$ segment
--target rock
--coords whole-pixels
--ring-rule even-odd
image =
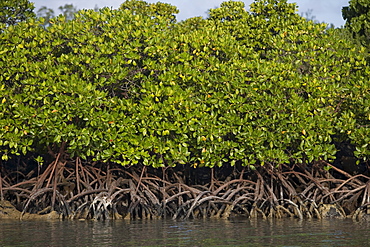
[[[339,206],[335,204],[320,204],[318,209],[320,214],[322,218],[344,218],[346,217],[343,209]]]
[[[26,220],[55,220],[60,219],[60,215],[55,211],[51,211],[50,213],[44,214],[38,215],[40,214],[33,214],[25,213],[21,218],[21,219]]]
[[[51,220],[59,219],[62,217],[55,211],[51,211],[50,213],[44,214],[31,214],[27,213],[23,214],[19,211],[8,201],[2,200],[4,201],[0,201],[0,219],[13,219],[17,220],[21,219],[30,220],[30,219]]]
[[[0,219],[20,219],[21,214],[9,201],[3,200],[4,201],[0,201]]]

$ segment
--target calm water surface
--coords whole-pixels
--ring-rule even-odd
[[[84,221],[0,221],[0,246],[126,246],[370,246],[370,222],[354,222],[350,219],[342,220],[335,219],[325,220],[305,220],[301,221],[292,219],[266,220],[259,219],[253,220],[242,218],[236,218],[228,220],[198,220],[182,221],[162,220],[108,221],[104,222]]]

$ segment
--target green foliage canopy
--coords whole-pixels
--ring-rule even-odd
[[[343,7],[342,12],[343,17],[346,22],[345,27],[352,33],[353,37],[363,45],[369,47],[370,43],[370,2],[366,0],[349,0],[349,6]]]
[[[7,26],[9,25],[13,25],[21,21],[25,21],[29,18],[36,16],[35,15],[33,11],[34,7],[33,3],[29,2],[29,0],[19,0],[15,1],[11,0],[2,0],[0,3],[0,24],[4,24]]]
[[[212,167],[226,163],[248,165],[271,163],[307,162],[333,159],[336,152],[334,141],[349,141],[357,147],[356,156],[363,158],[369,157],[367,146],[369,142],[369,84],[365,50],[344,39],[338,30],[327,29],[325,24],[316,24],[301,17],[296,12],[296,6],[285,1],[255,1],[247,12],[242,2],[229,1],[210,11],[208,19],[192,18],[176,23],[177,8],[165,3],[149,4],[143,1],[131,0],[123,3],[119,9],[82,10],[69,22],[62,16],[52,19],[53,25],[46,29],[41,27],[42,22],[33,19],[8,28],[1,34],[0,47],[0,101],[0,151],[5,160],[11,155],[57,151],[63,146],[72,157],[116,162],[125,165],[133,165],[139,162],[156,167],[184,164]]]

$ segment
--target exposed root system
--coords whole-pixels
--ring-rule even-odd
[[[98,164],[83,164],[80,159],[66,162],[58,155],[53,163],[42,167],[38,167],[27,173],[1,168],[0,191],[1,200],[7,200],[24,214],[45,214],[56,211],[61,218],[102,220],[123,218],[140,219],[169,217],[175,219],[202,218],[227,218],[237,215],[243,215],[249,217],[273,218],[294,217],[298,218],[351,217],[357,220],[370,218],[370,178],[364,175],[351,175],[329,164],[320,162],[308,167],[303,165],[273,167],[269,165],[259,167],[255,170],[234,167],[222,168],[170,168],[156,169],[140,166],[126,168],[114,165]],[[324,166],[331,167],[330,171],[324,170]]]

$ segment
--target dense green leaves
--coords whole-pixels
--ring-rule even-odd
[[[370,120],[368,112],[369,88],[366,52],[345,39],[339,30],[327,29],[325,25],[308,21],[296,14],[296,6],[285,1],[255,1],[247,12],[242,2],[229,1],[210,11],[208,19],[192,18],[176,23],[177,8],[164,3],[150,4],[143,1],[130,0],[123,3],[119,9],[82,10],[78,12],[73,20],[68,21],[62,16],[50,20],[52,24],[46,30],[41,26],[42,20],[30,20],[8,28],[1,34],[0,47],[1,86],[0,91],[0,151],[4,160],[11,154],[58,152],[63,145],[71,156],[133,165],[139,162],[156,167],[183,164],[198,166],[220,166],[226,163],[248,165],[270,163],[309,162],[320,159],[331,160],[336,153],[335,142],[350,141],[356,148],[358,157],[367,158],[368,128]]]
[[[35,16],[34,11],[33,13],[34,5],[28,0],[19,0],[15,1],[11,0],[2,0],[0,3],[0,24],[5,24],[6,26],[10,25],[14,25],[19,22],[27,20],[27,19]],[[1,25],[0,27],[0,31],[2,29]]]
[[[365,0],[349,0],[349,6],[343,7],[342,12],[343,17],[346,21],[345,27],[349,30],[355,39],[357,41],[363,45],[369,48],[370,42],[369,43],[370,37],[370,5],[369,1]]]

